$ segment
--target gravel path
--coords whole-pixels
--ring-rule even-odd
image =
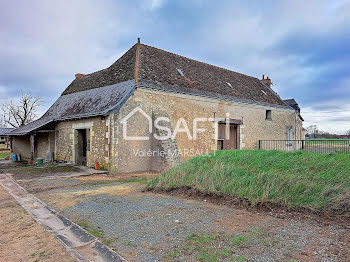
[[[38,181],[26,184],[38,197],[57,210],[63,215],[78,223],[83,223],[91,230],[95,230],[103,242],[114,249],[129,261],[294,261],[349,261],[350,239],[350,234],[348,229],[330,225],[321,225],[311,220],[283,219],[248,211],[226,207],[222,207],[202,201],[189,200],[176,197],[140,192],[144,185],[140,183],[125,183],[109,181],[92,185],[85,185],[89,181],[85,178],[79,186],[79,179],[61,179],[54,182],[54,189],[48,190],[53,182]],[[47,188],[40,192],[40,188]]]

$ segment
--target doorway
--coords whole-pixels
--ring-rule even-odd
[[[88,144],[87,129],[76,129],[77,140],[75,153],[75,163],[79,165],[87,165],[87,158]]]
[[[219,123],[218,126],[218,144],[217,149],[220,150],[234,150],[239,148],[238,143],[238,125],[236,124],[229,124],[229,128],[226,127],[226,123]],[[226,136],[227,132],[229,132],[228,136]]]

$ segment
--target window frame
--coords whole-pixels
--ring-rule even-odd
[[[266,110],[265,113],[265,120],[273,121],[272,120],[272,110]]]

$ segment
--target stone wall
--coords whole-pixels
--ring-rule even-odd
[[[124,105],[118,114],[114,115],[114,136],[117,142],[113,144],[114,155],[112,161],[115,170],[126,172],[165,169],[179,162],[179,159],[184,161],[196,155],[204,154],[217,149],[217,141],[215,137],[215,122],[226,117],[226,113],[230,113],[228,118],[243,121],[238,129],[239,145],[240,149],[258,149],[258,139],[287,139],[287,128],[292,127],[294,139],[295,121],[297,125],[297,139],[303,139],[302,128],[302,121],[295,114],[294,110],[289,109],[222,101],[206,98],[196,97],[182,94],[168,93],[138,88]],[[123,126],[121,121],[138,106],[153,120],[159,116],[169,116],[172,122],[167,125],[173,130],[180,118],[184,118],[192,135],[194,130],[192,124],[194,118],[214,118],[209,122],[199,122],[197,127],[203,129],[196,140],[190,140],[186,133],[178,133],[175,140],[158,141],[153,138],[154,133],[149,133],[148,121],[142,113],[137,111],[128,119],[127,132],[130,136],[145,136],[149,140],[131,141],[123,140]],[[179,149],[180,155],[176,158],[167,155],[159,156],[156,151],[162,150],[167,151],[169,148],[174,151]],[[271,120],[266,120],[266,110],[271,110],[272,116]],[[136,152],[143,152],[141,156]]]
[[[31,155],[30,144],[30,140],[29,136],[14,136],[12,139],[12,149],[15,154],[17,154],[21,155],[22,159],[25,160],[30,160]]]
[[[50,144],[50,139],[53,135],[55,133],[37,133],[34,137],[34,157],[35,159],[39,157],[40,157],[44,159],[46,158],[46,153],[49,152],[53,152],[51,147],[51,149],[50,150],[50,145],[52,145],[52,141]],[[17,154],[21,155],[22,159],[25,160],[30,160],[31,154],[30,140],[30,136],[28,135],[26,136],[13,136],[12,145],[12,149],[15,154]]]
[[[106,123],[108,122],[110,117],[105,118],[97,117],[93,117],[89,118],[59,122],[56,126],[55,149],[55,159],[59,161],[76,162],[77,146],[78,141],[77,130],[84,129],[91,131],[86,133],[89,137],[90,144],[88,145],[87,160],[87,165],[93,167],[96,161],[98,161],[102,167],[108,168],[109,161],[108,160],[108,153],[109,149],[108,144],[108,128]]]

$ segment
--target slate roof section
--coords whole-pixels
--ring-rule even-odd
[[[165,51],[156,48],[141,44],[140,53],[140,60],[139,79],[150,80],[186,88],[191,88],[197,91],[233,97],[240,99],[248,100],[270,104],[285,106],[282,100],[257,78],[246,75],[208,64]],[[181,76],[177,69],[181,70],[184,76]]]
[[[13,128],[0,128],[0,136],[8,135],[6,134],[13,130],[15,129]]]
[[[113,85],[82,91],[61,96],[40,119],[21,127],[11,132],[10,135],[24,135],[34,131],[56,121],[61,121],[65,120],[104,115],[108,115],[110,111],[115,110],[122,105],[132,93],[135,87],[134,80],[128,81]]]
[[[140,80],[137,87],[142,88],[166,92],[182,94],[188,94],[201,97],[216,99],[227,101],[240,103],[257,105],[266,106],[285,109],[288,108],[286,104],[278,105],[272,105],[271,103],[263,102],[259,102],[247,99],[238,98],[228,95],[224,95],[216,93],[206,91],[198,90],[191,88],[187,87],[183,87],[176,85],[172,85],[158,82],[150,80]]]
[[[286,104],[296,110],[300,113],[300,106],[299,108],[297,101],[296,103],[295,99],[285,99],[287,100],[283,100]]]

